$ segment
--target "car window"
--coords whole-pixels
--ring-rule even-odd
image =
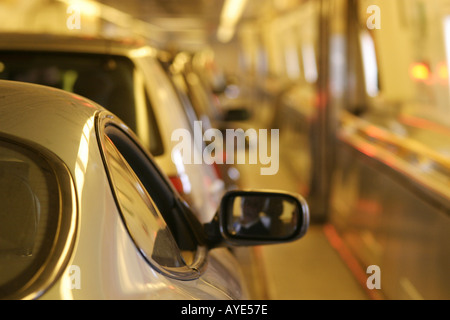
[[[198,243],[190,227],[177,206],[174,192],[166,181],[164,181],[159,171],[140,148],[133,141],[129,136],[116,126],[109,124],[104,130],[102,141],[105,159],[111,182],[123,219],[131,236],[139,249],[150,263],[155,262],[162,267],[173,268],[186,267],[192,263],[197,249]]]
[[[155,156],[162,155],[164,152],[164,148],[158,122],[157,123],[156,117],[154,111],[154,107],[151,102],[148,91],[145,89],[142,83],[143,92],[145,99],[145,108],[146,112],[145,121],[143,121],[143,126],[145,126],[144,134],[149,137],[148,141],[145,145],[150,151],[154,157]],[[139,137],[142,141],[146,142],[148,140],[141,136],[140,131],[136,131]]]
[[[71,201],[72,197],[68,171],[61,169],[61,163],[53,158],[49,161],[42,150],[38,151],[18,143],[14,140],[4,140],[0,136],[0,298],[13,298],[34,297],[43,291],[58,274],[62,272],[64,265],[60,262],[66,258],[62,253],[62,248],[74,238],[74,221],[73,217],[76,211]]]
[[[198,115],[192,104],[188,95],[188,89],[184,80],[183,76],[179,73],[174,73],[171,78],[175,89],[178,95],[180,100],[184,107],[184,111],[189,121],[190,128],[193,133],[194,131],[194,125],[195,121],[199,121]]]
[[[138,112],[138,103],[135,96],[136,89],[135,78],[135,67],[133,62],[125,57],[98,54],[35,52],[24,51],[22,52],[17,51],[13,52],[0,52],[0,79],[34,83],[54,87],[78,94],[96,102],[121,118],[134,132],[138,132],[137,128],[141,116]],[[147,122],[152,124],[146,132],[149,136],[149,143],[148,147],[153,155],[162,154],[162,142],[153,115],[148,96],[145,96]]]
[[[146,257],[152,259],[162,266],[171,267],[179,267],[185,265],[176,244],[164,220],[157,209],[155,204],[134,172],[109,138],[105,136],[104,143],[108,164],[118,203],[120,207],[124,221],[133,239]]]
[[[355,26],[351,32],[356,32],[361,58],[363,81],[358,82],[359,86],[355,86],[355,91],[363,89],[365,94],[360,100],[356,114],[376,125],[399,136],[412,139],[428,148],[447,156],[450,152],[450,145],[446,143],[450,126],[450,113],[449,76],[448,67],[450,63],[449,47],[450,23],[450,11],[444,0],[427,1],[419,0],[409,3],[401,1],[381,1],[357,0]],[[391,16],[377,26],[377,12]],[[367,11],[369,7],[378,8],[369,15]],[[368,28],[371,22],[374,25]]]

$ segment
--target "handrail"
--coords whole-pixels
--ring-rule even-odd
[[[347,112],[343,112],[340,117],[341,127],[338,133],[340,139],[350,144],[354,147],[362,151],[368,151],[370,146],[370,156],[381,161],[400,172],[406,175],[450,201],[450,159],[442,155],[423,144],[410,138],[398,136],[387,130],[372,124],[368,121],[353,115]]]
[[[346,113],[348,114],[342,114],[341,120],[344,125],[349,125],[350,122],[353,122],[352,126],[358,126],[358,132],[361,134],[365,134],[374,139],[385,142],[398,147],[405,151],[412,153],[424,155],[430,159],[444,167],[450,171],[450,159],[442,155],[419,142],[406,137],[401,137],[392,133],[385,129],[378,127],[359,117]]]

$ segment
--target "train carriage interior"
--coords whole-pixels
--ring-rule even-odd
[[[235,246],[228,249],[237,259],[248,282],[250,299],[265,300],[449,300],[450,293],[450,0],[444,0],[133,0],[129,1],[109,0],[0,0],[0,81],[17,81],[35,83],[75,92],[75,85],[85,70],[92,83],[85,83],[91,99],[102,94],[97,88],[110,89],[100,79],[89,76],[93,68],[112,73],[123,81],[117,84],[130,96],[114,99],[121,118],[144,133],[145,127],[137,115],[146,101],[155,110],[152,115],[160,143],[157,161],[164,171],[167,161],[179,170],[181,160],[187,171],[176,178],[167,173],[174,187],[189,203],[196,203],[203,208],[217,206],[215,193],[223,184],[224,190],[277,190],[302,195],[309,207],[309,228],[304,237],[297,241],[267,245]],[[157,61],[174,86],[169,93],[147,86],[143,91],[160,96],[160,101],[172,101],[163,97],[175,92],[184,112],[177,114],[172,111],[159,112],[157,100],[139,97],[139,84],[155,74],[144,69],[147,54]],[[71,37],[103,40],[105,55],[87,63],[92,52],[80,58],[85,47],[67,43]],[[192,164],[184,144],[166,132],[186,123],[190,124],[181,133],[191,132],[194,144]],[[187,183],[185,177],[194,166],[205,166],[209,173],[202,178],[207,187]],[[148,46],[148,50],[129,50],[127,59],[120,57],[122,45]],[[183,148],[183,158],[171,157],[166,141]],[[137,104],[130,114],[120,109],[120,104]],[[58,43],[46,46],[53,35],[61,37]],[[22,35],[33,36],[33,41],[22,42]],[[107,43],[110,39],[116,41],[117,52]],[[0,177],[3,172],[3,159],[0,148]],[[202,197],[190,191],[203,187]],[[0,194],[8,188],[0,185]],[[211,177],[214,173],[222,185]],[[0,241],[4,231],[0,224]]]

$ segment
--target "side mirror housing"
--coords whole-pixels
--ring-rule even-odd
[[[216,247],[225,245],[240,246],[246,246],[270,244],[288,242],[296,240],[302,237],[306,232],[309,226],[309,210],[306,201],[299,195],[283,192],[259,190],[261,191],[230,191],[223,196],[220,207],[213,221],[205,226],[205,230],[211,247]]]

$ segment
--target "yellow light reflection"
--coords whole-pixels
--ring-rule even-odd
[[[427,65],[423,63],[413,63],[410,70],[411,77],[415,80],[424,81],[429,79],[430,75],[430,71]]]
[[[232,38],[235,32],[236,25],[241,17],[246,6],[247,0],[226,0],[223,7],[221,14],[221,18],[220,23],[218,30],[217,35],[218,40],[222,42],[229,42]]]
[[[448,66],[444,63],[440,63],[437,67],[437,73],[438,77],[442,80],[448,80],[449,75]]]
[[[82,14],[95,17],[99,16],[101,12],[99,4],[92,1],[84,0],[59,0],[65,3],[69,6],[72,6],[78,9]]]
[[[84,179],[86,172],[89,159],[89,143],[91,131],[93,130],[94,124],[94,117],[90,117],[86,122],[83,128],[78,151],[77,156],[75,167],[75,174],[77,189],[79,192],[83,190],[84,183]]]
[[[156,56],[156,50],[150,47],[141,47],[143,48],[136,49],[131,51],[130,53],[131,57],[136,58],[144,57],[149,56]]]

